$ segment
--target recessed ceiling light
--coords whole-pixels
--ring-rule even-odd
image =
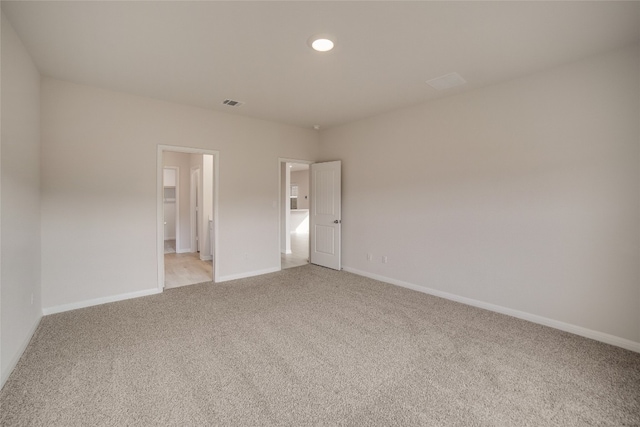
[[[325,52],[330,50],[334,48],[334,44],[331,40],[322,38],[316,40],[312,42],[312,46],[316,51]]]
[[[332,50],[335,42],[335,38],[325,34],[315,35],[308,39],[308,43],[310,47],[319,52],[326,52]]]

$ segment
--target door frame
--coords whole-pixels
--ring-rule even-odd
[[[281,218],[282,218],[284,203],[282,195],[282,174],[281,169],[283,163],[291,163],[308,164],[309,166],[314,163],[314,161],[294,159],[288,158],[283,158],[279,157],[277,165],[278,175],[278,213],[279,211],[278,220],[278,230],[277,249],[278,259],[281,259],[282,235],[283,231]],[[282,268],[282,262],[279,263],[280,267],[280,271]],[[310,167],[309,172],[310,174]]]
[[[211,150],[179,146],[161,145],[157,145],[157,165],[156,169],[157,173],[156,179],[157,195],[157,218],[156,222],[157,246],[157,266],[158,288],[161,293],[164,289],[164,212],[163,197],[164,193],[163,178],[163,156],[164,152],[177,152],[191,154],[207,154],[213,156],[213,230],[213,282],[219,282],[219,241],[218,237],[219,221],[219,159],[220,153],[216,150]]]
[[[190,249],[192,253],[199,252],[199,237],[197,219],[198,221],[198,216],[196,212],[197,192],[199,188],[200,173],[200,169],[197,165],[190,168]]]

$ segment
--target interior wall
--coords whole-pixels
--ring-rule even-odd
[[[1,107],[2,120],[0,146],[0,321],[0,345],[1,387],[5,382],[29,341],[41,317],[40,218],[40,76],[31,58],[3,13],[1,19],[1,84],[2,88]]]
[[[640,70],[639,47],[634,46],[479,90],[375,117],[321,132],[321,159],[343,161],[343,266],[352,270],[527,313],[639,343],[640,339]],[[381,263],[381,256],[388,256],[388,263]]]
[[[190,159],[190,154],[177,152],[165,152],[163,156],[163,166],[167,167],[171,166],[179,168],[179,201],[178,199],[179,219],[178,231],[180,234],[180,247],[176,247],[176,253],[190,252],[191,248],[190,235],[190,171],[191,164]]]
[[[182,146],[220,151],[219,216],[219,274],[221,280],[280,269],[278,241],[279,220],[278,197],[278,157],[316,160],[318,145],[318,132],[291,126],[79,85],[48,78],[42,78],[42,251],[43,307],[48,311],[64,305],[157,289],[156,218],[156,167],[157,145]]]

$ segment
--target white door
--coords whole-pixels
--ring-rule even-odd
[[[310,217],[310,263],[338,270],[341,270],[341,161],[311,164],[310,183],[311,194]]]

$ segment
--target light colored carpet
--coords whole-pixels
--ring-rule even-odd
[[[218,284],[201,284],[167,291],[162,294],[73,311],[44,317],[29,347],[0,394],[1,425],[111,425],[252,425],[381,425],[539,426],[640,425],[640,355],[556,330],[349,274],[309,265],[262,276]]]

